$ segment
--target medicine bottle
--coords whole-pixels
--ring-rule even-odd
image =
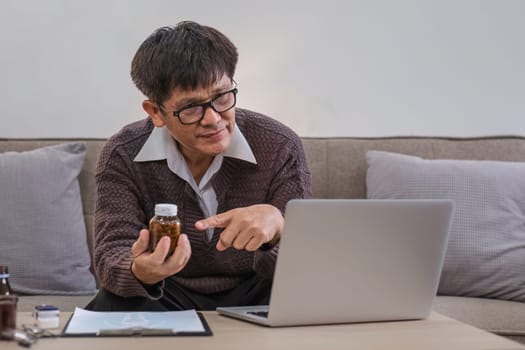
[[[11,295],[12,291],[9,282],[9,276],[8,267],[4,265],[0,265],[0,295]]]
[[[16,317],[17,297],[12,292],[9,282],[9,275],[7,266],[3,265],[0,265],[0,340],[12,340],[14,337],[14,333],[16,326]]]
[[[149,245],[149,250],[153,251],[162,237],[165,236],[169,236],[171,240],[168,256],[172,254],[175,250],[181,229],[181,223],[177,215],[178,207],[174,204],[155,204],[155,216],[150,220],[149,225],[150,236]]]

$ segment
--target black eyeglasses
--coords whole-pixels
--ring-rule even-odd
[[[165,111],[180,119],[181,124],[188,125],[200,122],[203,118],[208,107],[211,107],[215,112],[220,113],[228,111],[236,105],[236,94],[238,93],[238,89],[236,87],[232,89],[221,93],[215,96],[214,98],[207,102],[198,104],[191,104],[176,111],[170,112]],[[159,107],[164,111],[164,110],[159,103]]]

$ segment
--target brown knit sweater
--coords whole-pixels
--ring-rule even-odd
[[[234,288],[243,280],[256,273],[269,278],[273,276],[278,249],[278,245],[269,250],[259,250],[255,252],[239,251],[232,248],[220,253],[215,247],[222,229],[215,229],[212,241],[207,241],[205,233],[195,229],[194,223],[204,217],[192,187],[168,169],[166,160],[139,162],[133,161],[154,128],[149,118],[128,125],[108,140],[101,154],[96,174],[97,188],[97,200],[95,222],[95,268],[102,286],[119,296],[148,296],[147,292],[131,273],[131,246],[136,240],[141,229],[147,227],[149,219],[154,215],[154,204],[159,203],[175,203],[179,206],[178,215],[182,223],[182,231],[188,235],[192,250],[191,258],[184,269],[170,278],[185,287],[200,293],[214,293]],[[311,196],[310,174],[307,166],[301,141],[295,133],[281,123],[260,114],[237,108],[236,113],[236,123],[250,145],[257,161],[257,165],[237,159],[225,157],[221,167],[212,180],[212,184],[217,196],[219,213],[235,208],[264,203],[272,204],[284,212],[285,204],[292,198],[307,198]]]

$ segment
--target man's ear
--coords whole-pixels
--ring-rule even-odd
[[[142,106],[144,110],[149,116],[156,127],[163,127],[165,124],[162,112],[159,107],[156,103],[150,100],[144,100],[142,104]]]

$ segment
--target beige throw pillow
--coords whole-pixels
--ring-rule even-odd
[[[367,156],[367,197],[375,199],[383,198],[445,198],[454,200],[456,205],[455,214],[452,224],[447,251],[438,293],[448,295],[482,297],[520,301],[525,302],[525,163],[515,162],[453,160],[427,160],[417,157],[379,151],[368,151]]]
[[[0,263],[9,265],[11,286],[17,294],[44,294],[75,295],[95,293],[95,280],[89,269],[90,263],[78,178],[85,156],[85,145],[74,143],[47,147],[25,152],[8,152],[0,154]]]

